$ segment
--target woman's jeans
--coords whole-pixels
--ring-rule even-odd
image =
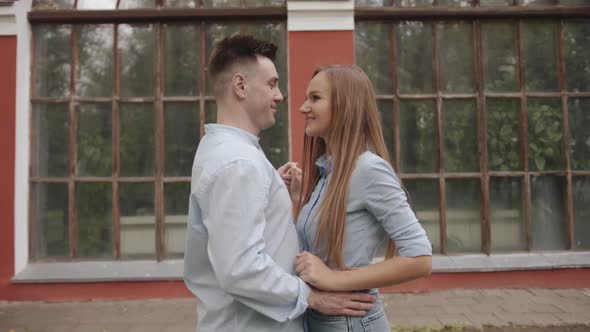
[[[374,308],[366,313],[364,317],[341,316],[327,315],[319,312],[312,309],[308,309],[304,320],[307,332],[381,332],[390,332],[390,327],[384,312],[382,302],[378,294],[377,290],[371,290],[367,293],[374,295],[378,298],[374,304]]]

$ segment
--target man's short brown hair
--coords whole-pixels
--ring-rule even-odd
[[[262,56],[268,58],[274,62],[277,50],[277,46],[273,43],[257,39],[249,35],[237,35],[232,37],[227,37],[217,44],[210,58],[208,71],[212,82],[214,92],[216,96],[223,95],[224,80],[222,76],[231,68],[237,64],[243,64],[249,62],[257,62],[257,56]]]

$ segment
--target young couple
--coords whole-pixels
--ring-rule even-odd
[[[353,65],[320,67],[314,74],[306,90],[306,100],[299,110],[306,118],[302,171],[291,162],[276,171],[266,158],[258,142],[261,131],[274,125],[277,104],[284,99],[278,85],[279,78],[274,63],[276,45],[247,36],[236,36],[222,40],[214,50],[208,66],[217,105],[217,124],[208,124],[196,153],[192,173],[184,278],[186,285],[200,299],[198,307],[198,332],[219,331],[390,331],[377,291],[378,287],[393,285],[431,274],[431,244],[407,202],[403,189],[390,164],[382,133],[381,123],[371,83],[362,70]],[[386,259],[376,264],[373,260],[379,248],[387,246]],[[296,206],[296,223],[291,215]]]

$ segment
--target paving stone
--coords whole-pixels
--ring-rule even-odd
[[[503,321],[501,320],[496,316],[492,313],[469,313],[465,315],[473,325],[478,326],[486,325],[490,325],[494,324],[499,325],[498,323]]]
[[[590,289],[557,290],[551,289],[484,289],[472,290],[468,289],[417,293],[406,293],[384,294],[382,296],[387,317],[393,326],[421,326],[439,327],[443,324],[466,322],[475,325],[489,325],[502,326],[510,323],[519,324],[551,325],[570,324],[590,324],[590,295]],[[132,332],[136,331],[149,332],[173,332],[196,331],[196,309],[197,301],[193,299],[168,299],[164,300],[99,301],[57,303],[29,302],[0,302],[0,332],[8,332],[11,328],[16,332]]]
[[[435,314],[436,317],[443,325],[448,324],[454,324],[456,323],[468,325],[472,325],[471,322],[465,314]]]
[[[534,313],[532,314],[523,314],[526,318],[531,320],[536,325],[557,325],[563,322],[562,321],[561,319],[555,315],[548,313]]]

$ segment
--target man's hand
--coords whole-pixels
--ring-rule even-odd
[[[322,260],[316,256],[306,251],[304,251],[296,255],[296,270],[302,280],[318,289],[326,291],[338,291],[339,278],[338,271],[335,271],[326,266]]]
[[[363,316],[365,315],[367,311],[373,309],[374,305],[372,304],[376,301],[376,297],[365,293],[344,293],[324,292],[313,289],[312,290],[308,298],[309,308],[319,311],[325,314],[332,315]]]

